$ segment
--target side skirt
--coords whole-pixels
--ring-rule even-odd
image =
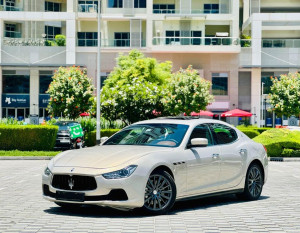
[[[175,200],[178,201],[183,201],[197,199],[211,197],[225,195],[241,193],[245,190],[243,189],[235,189],[237,190],[232,190],[219,192],[206,194],[199,195],[188,197],[183,197],[179,199]]]

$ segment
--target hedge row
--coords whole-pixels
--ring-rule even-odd
[[[85,135],[85,145],[89,147],[91,146],[95,146],[96,144],[96,131],[90,131],[92,132],[87,132]],[[101,132],[101,137],[107,137],[105,136],[109,137],[118,132],[119,131],[121,130],[119,129],[102,129]]]
[[[44,126],[28,125],[24,126],[20,125],[0,125],[0,150],[12,150],[31,151],[35,150],[40,151],[48,151],[53,150],[56,140],[58,128],[57,126]]]
[[[266,147],[268,152],[268,156],[272,157],[291,156],[299,156],[300,146],[300,131],[291,131],[287,129],[271,129],[261,134],[253,139],[255,141],[262,144]]]
[[[257,136],[261,134],[256,130],[247,130],[241,129],[239,130],[248,136],[248,137],[252,139]]]

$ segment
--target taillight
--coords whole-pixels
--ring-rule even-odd
[[[267,154],[267,148],[263,145],[264,148]]]
[[[76,140],[77,143],[81,142],[81,140],[82,139],[78,138]]]

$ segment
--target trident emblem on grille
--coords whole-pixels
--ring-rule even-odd
[[[74,181],[71,176],[69,180],[68,178],[68,184],[71,190],[72,190],[72,189],[74,186]]]

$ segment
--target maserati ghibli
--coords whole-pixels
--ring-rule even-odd
[[[179,117],[175,118],[159,118],[135,123],[125,128],[104,141],[101,145],[77,150],[64,151],[52,159],[44,170],[42,178],[43,197],[48,200],[54,202],[58,205],[66,208],[83,205],[93,205],[106,206],[125,210],[129,209],[140,208],[151,214],[163,214],[169,211],[176,201],[212,195],[233,194],[244,200],[255,200],[259,198],[268,175],[268,165],[267,152],[263,145],[256,143],[234,127],[222,121],[207,119],[199,119]]]

